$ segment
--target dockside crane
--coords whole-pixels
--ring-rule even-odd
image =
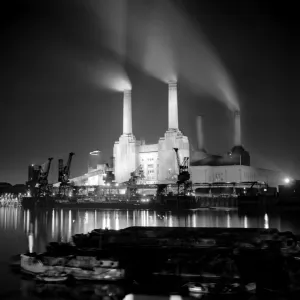
[[[51,191],[51,187],[48,182],[48,177],[51,165],[53,158],[48,158],[48,161],[42,165],[37,165],[29,167],[32,168],[29,174],[29,177],[27,182],[26,183],[30,191],[31,196],[36,197],[44,197],[50,195]]]
[[[127,186],[127,193],[130,199],[131,199],[137,195],[137,185],[142,183],[145,177],[144,175],[143,166],[140,164],[134,171],[130,173],[130,177],[128,181],[126,182]]]
[[[138,184],[139,182],[140,181],[144,179],[145,178],[143,169],[142,165],[139,165],[137,169],[130,174],[131,176],[129,180],[129,184],[134,185]]]
[[[50,195],[51,191],[51,187],[48,182],[48,176],[50,171],[51,165],[53,158],[48,158],[48,162],[44,171],[42,167],[41,169],[38,181],[38,196],[46,196]]]
[[[60,182],[59,191],[59,195],[61,196],[65,196],[66,192],[70,185],[69,179],[70,177],[70,171],[72,159],[72,157],[76,154],[72,152],[68,154],[69,155],[67,163],[64,167],[63,163],[63,159],[59,159],[58,162],[58,181]]]
[[[188,169],[188,165],[189,157],[184,157],[184,158],[181,164],[179,155],[178,151],[178,148],[173,148],[175,152],[177,161],[178,167],[179,172],[177,181],[178,189],[178,195],[183,195],[183,196],[187,195],[187,193],[191,191],[192,185],[190,179],[190,174]]]

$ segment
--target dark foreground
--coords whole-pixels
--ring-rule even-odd
[[[50,243],[47,248],[47,252],[41,255],[29,254],[43,263],[43,257],[53,257],[52,262],[60,258],[59,265],[67,265],[70,259],[76,259],[82,261],[80,257],[95,257],[99,260],[112,259],[119,262],[121,268],[125,270],[125,277],[114,283],[115,289],[111,294],[118,298],[130,293],[139,294],[168,295],[173,294],[191,297],[195,296],[221,298],[249,299],[254,294],[259,297],[264,297],[268,294],[274,298],[278,296],[289,297],[300,297],[300,237],[288,232],[280,232],[276,229],[212,228],[194,228],[130,227],[119,231],[97,229],[85,235],[76,234],[73,238],[74,246],[67,243]],[[70,279],[67,284],[76,287],[78,282]],[[79,268],[92,268],[91,263],[87,262]],[[123,295],[117,294],[122,291]]]
[[[28,233],[33,239],[33,251],[43,252],[49,242],[69,241],[72,236],[82,232],[86,233],[90,232],[95,228],[111,228],[118,229],[130,226],[165,226],[196,227],[227,227],[275,227],[282,231],[290,231],[300,235],[298,212],[288,212],[273,213],[248,209],[243,212],[236,210],[206,210],[188,211],[183,214],[177,214],[169,212],[163,213],[155,211],[85,210],[24,210],[20,208],[0,208],[0,235],[1,239],[0,256],[0,299],[101,299],[107,297],[106,291],[111,299],[115,299],[110,289],[117,289],[119,294],[118,299],[122,298],[124,294],[134,292],[141,299],[149,298],[149,294],[165,294],[164,299],[168,299],[172,292],[184,294],[184,287],[170,275],[170,284],[165,274],[160,276],[165,280],[158,280],[154,288],[147,276],[142,277],[143,281],[103,283],[99,282],[87,283],[82,281],[66,284],[49,284],[36,281],[33,277],[25,278],[19,274],[12,273],[9,267],[9,259],[12,254],[25,252],[28,248]],[[297,258],[291,260],[280,250],[284,262],[283,266],[284,274],[288,274],[287,286],[291,286],[291,277],[297,282]],[[269,291],[263,288],[263,293],[269,294],[268,299],[275,299],[282,292],[284,296],[279,299],[298,299],[296,290],[287,292]],[[151,261],[154,253],[149,248],[149,252],[141,252],[140,258],[135,261]],[[222,298],[231,299],[232,295],[219,295],[201,295],[201,298],[210,299],[218,299]],[[288,264],[296,265],[292,274],[285,270]],[[273,272],[271,267],[266,278],[272,278]],[[215,280],[216,278],[209,279],[208,274],[203,274],[202,278],[208,280]],[[257,296],[243,295],[252,298]],[[249,263],[251,267],[255,270],[253,264]],[[158,299],[158,295],[151,298]],[[266,252],[261,249],[257,252]],[[203,257],[207,257],[203,251]],[[183,276],[182,282],[186,282]],[[265,295],[260,299],[266,299]],[[238,274],[243,278],[243,274]],[[191,295],[186,298],[196,296]]]

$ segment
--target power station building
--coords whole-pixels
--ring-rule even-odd
[[[285,176],[280,172],[262,169],[257,168],[250,166],[250,155],[243,147],[241,141],[241,127],[240,112],[235,110],[234,117],[234,144],[232,149],[226,155],[222,156],[210,154],[206,151],[204,143],[203,124],[203,119],[200,115],[196,118],[197,150],[191,151],[188,137],[183,134],[179,128],[178,115],[178,99],[177,82],[169,82],[168,87],[168,128],[164,135],[159,139],[157,144],[146,144],[144,140],[137,140],[133,133],[132,122],[132,105],[131,90],[125,90],[123,96],[123,133],[114,144],[113,149],[113,169],[115,176],[115,182],[120,183],[127,182],[130,178],[133,172],[143,174],[141,179],[143,184],[168,183],[175,183],[179,172],[177,159],[174,148],[178,148],[178,152],[181,162],[185,157],[189,157],[189,171],[191,174],[191,179],[193,183],[242,182],[252,182],[257,181],[264,182],[273,187],[277,187],[282,184]],[[84,175],[71,180],[77,185],[100,185],[104,184],[104,174],[108,167],[106,164],[97,164],[92,168],[89,167],[88,173]]]
[[[184,136],[179,129],[178,122],[178,108],[177,85],[176,81],[169,83],[168,122],[168,128],[163,137],[160,138],[157,144],[147,144],[142,140],[137,140],[134,135],[132,129],[131,95],[131,91],[124,91],[123,124],[123,133],[115,143],[113,148],[115,179],[118,183],[128,181],[131,173],[137,170],[142,170],[144,175],[144,183],[152,183],[170,181],[175,181],[178,173],[178,167],[174,148],[178,148],[180,157],[189,157],[189,142],[188,137]]]
[[[143,183],[171,183],[177,181],[178,165],[174,148],[178,148],[181,162],[184,157],[188,157],[190,162],[189,170],[191,174],[192,183],[238,182],[245,182],[256,181],[265,182],[271,186],[276,187],[282,183],[284,178],[284,174],[274,171],[256,168],[250,166],[250,155],[243,147],[241,141],[241,127],[240,112],[235,110],[234,117],[234,146],[225,156],[219,156],[210,154],[205,150],[203,128],[203,120],[201,116],[196,117],[197,147],[196,151],[191,151],[188,137],[183,134],[179,128],[178,115],[178,103],[177,82],[170,82],[168,86],[169,91],[168,96],[168,128],[163,137],[159,139],[157,144],[145,144],[145,140],[137,140],[133,134],[132,125],[131,96],[131,90],[124,91],[123,104],[123,132],[118,141],[115,142],[113,150],[115,179],[119,183],[128,181],[132,172],[142,169],[144,176]]]

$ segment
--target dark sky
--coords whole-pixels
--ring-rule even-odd
[[[111,155],[114,141],[118,139],[122,131],[122,93],[105,89],[91,80],[91,75],[83,65],[95,67],[98,61],[115,60],[119,63],[120,59],[105,46],[106,35],[96,17],[85,5],[96,1],[62,0],[24,1],[8,1],[2,6],[1,27],[1,106],[0,129],[1,138],[0,181],[23,184],[27,179],[27,166],[32,163],[42,163],[49,157],[54,157],[54,167],[51,173],[51,181],[56,180],[57,158],[67,159],[68,153],[72,151],[76,153],[73,160],[71,175],[76,176],[87,172],[88,151],[98,148],[103,151],[104,159],[108,160]],[[284,171],[294,177],[300,177],[300,144],[297,133],[300,128],[299,108],[300,58],[299,36],[295,2],[283,1],[279,5],[269,1],[177,0],[171,2],[191,20],[196,32],[201,30],[215,50],[223,64],[231,75],[236,89],[241,109],[243,146],[250,152],[252,165]],[[205,142],[210,153],[223,154],[231,148],[233,141],[232,112],[222,103],[210,95],[199,95],[182,82],[180,86],[179,120],[180,128],[195,145],[195,118],[197,114],[204,114]],[[137,138],[144,137],[148,143],[156,143],[167,129],[167,85],[146,73],[138,64],[134,64],[124,58],[124,65],[133,87],[133,131]],[[158,0],[128,0],[128,15],[136,13],[135,6],[146,6]],[[135,48],[136,41],[130,39],[131,29],[129,19],[127,31],[127,53]]]

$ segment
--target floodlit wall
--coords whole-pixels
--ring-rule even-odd
[[[145,145],[146,144],[139,146],[139,165],[141,165],[144,172],[144,176],[145,176],[144,180],[151,182],[152,181],[157,181],[158,171],[158,144],[153,144]]]
[[[115,178],[117,183],[128,181],[130,177],[130,173],[136,170],[141,165],[145,176],[144,180],[150,183],[154,183],[158,181],[177,181],[178,169],[177,159],[174,148],[178,148],[180,160],[181,163],[184,157],[189,157],[189,142],[187,137],[182,135],[181,131],[167,131],[164,138],[160,139],[158,144],[149,144],[151,145],[142,144],[133,137],[135,136],[128,136],[122,135],[119,140],[114,145],[115,171]]]
[[[240,182],[259,181],[263,181],[267,183],[270,187],[276,187],[280,184],[282,184],[285,177],[284,173],[269,170],[240,165],[235,165],[231,166],[218,166],[214,167],[210,166],[191,166],[190,168],[191,178],[193,183],[204,183],[227,182]]]
[[[159,139],[158,148],[158,181],[172,180],[171,181],[177,180],[178,169],[178,165],[174,148],[178,148],[179,158],[181,163],[184,157],[189,157],[189,142],[187,137],[182,135],[182,133],[178,130],[173,131],[167,131],[164,137]]]
[[[115,142],[114,147],[115,168],[115,178],[116,182],[123,182],[128,181],[130,177],[130,173],[135,171],[138,166],[138,150],[139,146],[135,138],[132,134],[128,135],[123,134],[119,139],[119,141]]]

